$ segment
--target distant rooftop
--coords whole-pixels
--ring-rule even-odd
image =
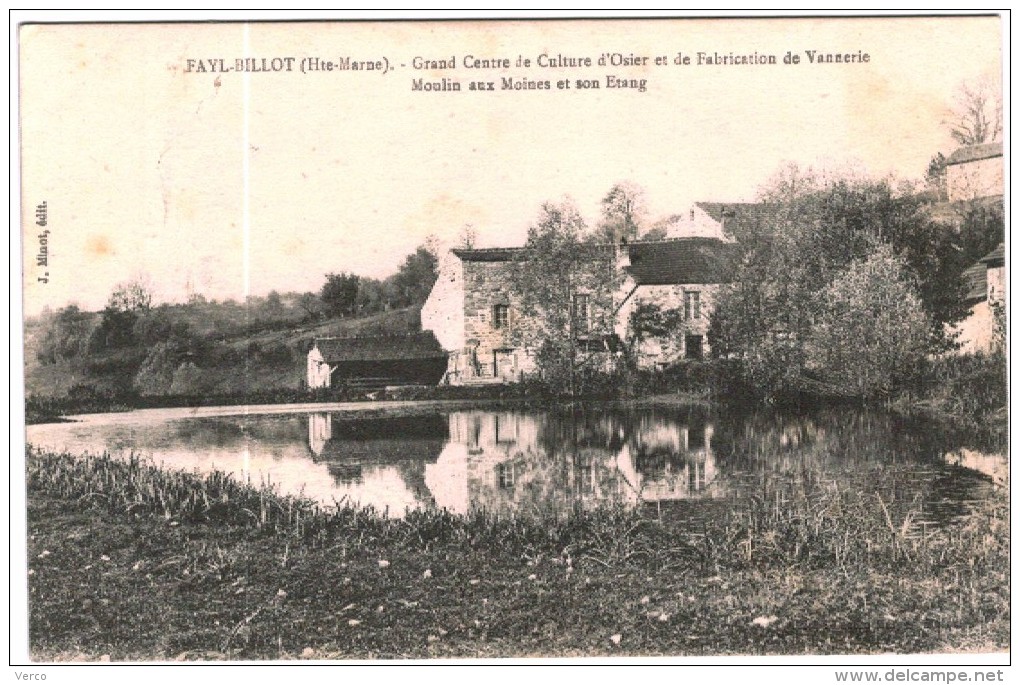
[[[463,261],[482,262],[500,262],[511,261],[524,250],[520,247],[501,248],[462,249],[453,249],[452,252]]]
[[[980,262],[989,266],[1003,265],[1005,260],[1004,243],[1000,243],[994,250],[980,259]]]
[[[626,245],[630,262],[628,271],[639,285],[694,284],[728,282],[738,248],[735,244],[709,237],[689,237],[650,241],[635,241]],[[486,249],[455,249],[454,253],[464,261],[477,262],[504,262],[513,260],[523,253],[524,248],[490,248]],[[604,253],[614,247],[609,244],[591,244],[582,247],[594,251]]]
[[[634,242],[629,245],[630,266],[628,270],[638,285],[665,285],[722,283],[730,281],[738,250],[737,245],[714,238],[681,238],[658,241]]]
[[[962,147],[953,152],[946,161],[946,165],[951,165],[958,164],[996,157],[1001,157],[1003,154],[1003,146],[1001,142],[991,143],[973,145]]]
[[[726,233],[738,239],[762,223],[775,219],[782,209],[781,205],[766,203],[718,202],[696,202],[696,206],[702,209],[714,220],[720,223]]]

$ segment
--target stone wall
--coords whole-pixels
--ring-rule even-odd
[[[456,365],[454,376],[461,378],[480,377],[519,380],[522,373],[529,373],[534,370],[533,355],[531,349],[524,349],[514,338],[514,332],[527,322],[521,313],[519,299],[513,294],[512,262],[465,261],[463,270],[464,281],[463,319],[464,345],[450,365]],[[496,322],[497,307],[505,308],[506,320]]]
[[[989,158],[958,164],[952,164],[947,167],[946,178],[949,201],[965,201],[990,196],[1003,194],[1003,157],[997,156]]]
[[[695,339],[700,338],[701,355],[707,357],[710,352],[707,335],[720,285],[714,284],[683,284],[677,285],[640,286],[621,309],[618,318],[620,325],[618,331],[625,329],[635,308],[642,303],[653,303],[665,310],[677,310],[685,314],[682,326],[675,334],[665,338],[646,339],[636,350],[638,365],[644,367],[669,364],[681,359],[696,357]],[[699,302],[698,315],[687,318],[685,310],[685,293],[697,293]]]

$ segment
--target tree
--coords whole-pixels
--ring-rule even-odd
[[[277,319],[282,318],[285,312],[285,308],[280,293],[276,290],[271,290],[268,294],[265,301],[265,308],[266,316],[271,319]]]
[[[149,277],[144,274],[140,274],[127,281],[117,284],[111,294],[107,307],[123,312],[139,312],[146,311],[151,308],[154,299],[153,290]]]
[[[983,77],[974,81],[962,83],[958,88],[953,105],[950,109],[949,119],[945,122],[954,140],[961,145],[973,145],[1000,141],[1002,129],[1002,103],[1001,90],[995,81],[987,77]]]
[[[323,313],[323,307],[321,299],[312,292],[306,292],[300,294],[297,298],[296,304],[301,310],[305,312],[305,319],[310,320],[315,320],[321,318]]]
[[[142,274],[115,286],[103,311],[100,325],[94,330],[89,343],[90,350],[97,351],[133,346],[137,341],[134,332],[135,326],[140,318],[144,317],[150,310],[153,302],[153,288],[147,275]]]
[[[474,249],[478,239],[478,233],[476,228],[472,224],[468,223],[463,226],[460,235],[459,246],[464,249]]]
[[[415,252],[407,256],[396,274],[389,279],[396,291],[397,302],[395,306],[408,306],[421,304],[426,300],[438,276],[438,260],[434,251],[435,247],[427,244],[417,248]]]
[[[895,256],[890,245],[881,245],[865,259],[852,261],[819,295],[816,316],[806,344],[806,374],[815,378],[829,393],[859,397],[872,397],[886,395],[899,384],[913,375],[929,351],[931,325],[912,284],[905,264]]]
[[[58,310],[48,322],[36,357],[42,362],[51,364],[61,361],[71,361],[86,355],[89,338],[95,323],[95,315],[81,311],[78,306],[73,304]]]
[[[709,334],[715,353],[735,355],[742,359],[749,381],[765,395],[778,396],[803,389],[811,374],[818,378],[817,356],[811,343],[816,327],[832,314],[820,292],[835,296],[829,289],[855,264],[865,264],[878,250],[889,250],[904,270],[919,314],[928,326],[927,350],[934,353],[948,346],[944,324],[962,317],[958,257],[952,246],[953,230],[930,220],[918,198],[897,195],[886,181],[813,178],[787,173],[770,197],[777,198],[766,218],[740,238],[742,254],[733,283],[720,291]]]
[[[947,177],[947,165],[945,156],[939,151],[930,161],[925,176],[925,183],[928,189],[934,196],[937,201],[942,202],[948,200]]]
[[[598,241],[614,244],[618,243],[623,239],[631,240],[637,238],[644,224],[646,211],[645,206],[644,191],[633,183],[625,181],[614,185],[601,201],[601,218],[593,238]]]
[[[326,275],[326,281],[321,290],[320,298],[327,314],[336,317],[343,317],[353,314],[360,280],[357,275],[344,273],[337,274],[331,273]]]
[[[173,321],[165,306],[161,306],[138,317],[132,331],[134,339],[141,344],[151,347],[157,343],[166,341],[171,337],[173,330]]]
[[[522,312],[510,330],[519,345],[529,346],[536,340],[543,341],[535,356],[539,369],[550,386],[565,388],[573,395],[578,391],[578,375],[582,342],[598,341],[613,333],[615,315],[613,297],[618,281],[614,248],[585,242],[589,237],[586,223],[570,200],[557,204],[545,203],[537,222],[529,229],[527,242],[514,265],[512,290],[519,300],[512,304]]]

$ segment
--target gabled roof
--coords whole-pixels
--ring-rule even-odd
[[[1001,142],[991,143],[973,145],[962,147],[953,152],[946,161],[946,165],[952,165],[975,161],[995,157],[1001,157],[1003,154],[1003,146]]]
[[[965,302],[971,302],[979,301],[987,298],[987,267],[983,264],[977,263],[965,270],[962,274],[961,278],[963,279],[966,290]]]
[[[629,245],[630,263],[629,272],[638,285],[708,284],[730,282],[739,247],[734,244],[725,242],[715,238],[681,238],[661,241],[635,242]]]
[[[348,361],[372,361],[430,359],[446,356],[432,331],[408,335],[317,339],[314,343],[327,363],[334,363]]]
[[[748,229],[753,229],[762,223],[775,219],[782,209],[778,204],[760,203],[718,202],[698,202],[694,204],[704,211],[714,220],[721,224],[726,233],[738,238],[746,233]]]
[[[528,247],[501,247],[499,248],[463,249],[453,249],[452,252],[463,261],[476,262],[508,262],[526,257]],[[611,255],[614,245],[607,243],[596,243],[580,242],[576,249],[593,257]]]
[[[1004,265],[1005,260],[1004,247],[1004,243],[1000,243],[993,251],[983,257],[979,260],[982,264],[986,264],[990,267]]]
[[[500,262],[513,261],[525,248],[515,247],[513,248],[494,248],[472,249],[453,249],[452,252],[463,261],[482,262]]]
[[[694,237],[651,241],[636,241],[626,245],[631,263],[627,270],[639,285],[662,285],[720,283],[729,281],[738,247],[734,244],[708,237]],[[525,248],[490,248],[468,250],[456,249],[452,252],[465,261],[488,262],[505,262],[520,258]],[[593,258],[600,253],[604,255],[615,247],[608,244],[586,244],[580,248],[589,250]]]

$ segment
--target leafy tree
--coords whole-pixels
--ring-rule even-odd
[[[321,300],[318,296],[311,292],[306,292],[300,294],[297,298],[296,303],[297,307],[305,313],[305,319],[314,320],[321,318],[323,314],[323,305]]]
[[[634,184],[626,181],[615,184],[601,201],[601,219],[592,237],[596,241],[617,244],[623,239],[631,240],[637,238],[644,224],[646,212],[645,206],[644,191]]]
[[[818,296],[817,313],[806,344],[806,374],[815,378],[830,393],[858,397],[873,397],[887,394],[900,383],[912,376],[929,351],[931,325],[917,296],[905,265],[888,245],[880,245],[869,257],[851,262]]]
[[[683,335],[686,323],[681,309],[664,307],[655,302],[641,301],[632,309],[628,323],[628,347],[632,354],[645,342],[651,340],[657,340],[667,345],[671,343],[676,344]]]
[[[72,304],[57,311],[49,321],[45,329],[37,355],[40,362],[52,364],[61,361],[69,361],[80,358],[87,353],[89,339],[96,320],[93,314],[81,311],[78,306]]]
[[[275,290],[271,290],[268,294],[265,301],[264,307],[267,318],[274,319],[278,319],[284,316],[285,312],[285,308],[280,293]]]
[[[656,240],[665,240],[668,236],[668,225],[667,221],[659,221],[654,224],[645,231],[640,237],[641,240],[651,241]]]
[[[166,307],[159,307],[138,317],[132,329],[133,338],[139,343],[150,346],[167,340],[171,337],[173,330],[173,321],[168,312]]]
[[[353,315],[360,279],[357,275],[343,273],[337,274],[331,273],[326,275],[326,281],[321,290],[320,297],[328,315],[339,317]]]
[[[389,310],[396,298],[395,290],[389,279],[385,281],[372,278],[361,278],[358,293],[356,300],[356,308],[360,316]]]
[[[742,256],[733,284],[721,290],[709,335],[715,353],[736,355],[743,360],[749,380],[765,394],[776,396],[803,388],[809,370],[817,376],[816,356],[809,347],[816,327],[831,314],[818,294],[827,292],[852,264],[864,264],[880,249],[889,249],[903,267],[920,313],[928,325],[928,351],[935,352],[948,347],[944,325],[963,316],[959,260],[952,228],[931,221],[919,199],[897,195],[885,181],[834,179],[798,173],[787,167],[779,183],[766,194],[776,200],[759,225],[751,227],[741,239]]]
[[[142,312],[150,309],[154,300],[153,288],[148,277],[143,274],[116,285],[109,299],[107,307],[123,312]]]
[[[395,291],[396,299],[395,306],[407,306],[421,304],[426,300],[438,276],[437,266],[438,262],[434,249],[426,245],[422,245],[413,253],[407,256],[396,274],[389,279]]]
[[[614,327],[613,296],[618,280],[613,249],[585,242],[589,229],[571,201],[559,204],[543,204],[538,221],[529,229],[527,243],[514,267],[512,292],[517,293],[520,300],[511,305],[518,307],[522,315],[514,323],[510,333],[520,345],[530,345],[537,340],[542,341],[535,360],[546,381],[553,387],[567,388],[571,394],[577,393],[579,365],[584,361],[581,357],[581,338],[595,339],[612,334]]]
[[[948,199],[947,178],[947,165],[945,156],[939,151],[930,161],[925,176],[925,182],[929,190],[934,196],[937,201],[945,201]]]
[[[89,349],[95,352],[133,346],[137,341],[134,332],[135,324],[150,311],[153,300],[153,288],[147,276],[141,275],[130,280],[119,283],[114,287],[107,304],[102,313],[100,325],[92,332],[89,343]]]

